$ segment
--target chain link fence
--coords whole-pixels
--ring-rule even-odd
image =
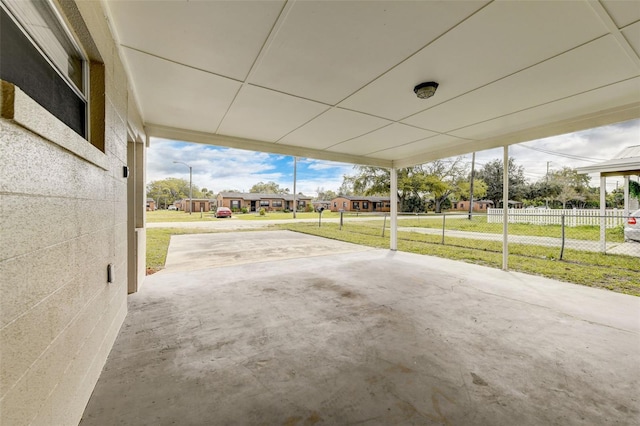
[[[526,223],[508,211],[508,263],[509,269],[543,276],[584,285],[593,286],[640,296],[640,241],[625,240],[624,227],[627,217],[619,217],[616,223],[609,223],[609,218],[594,217],[591,213],[589,220],[605,224],[602,228],[597,224],[580,224],[578,217],[570,219],[558,211],[557,223],[548,223],[552,220],[548,211],[540,214],[547,223],[538,224],[534,223],[536,212],[528,212]],[[503,231],[502,216],[489,218],[487,214],[451,214],[438,215],[430,214],[402,214],[398,217],[397,249],[403,251],[458,260],[499,268],[503,266]],[[319,216],[318,221],[282,225],[287,229],[358,244],[381,248],[390,248],[390,218],[388,214],[355,214],[344,212],[340,218]]]
[[[571,261],[580,257],[581,252],[599,253],[640,257],[640,241],[625,239],[624,228],[628,218],[620,214],[601,217],[593,212],[583,216],[572,211],[550,210],[538,213],[534,210],[525,212],[516,210],[508,212],[508,242],[509,252],[526,256],[541,257]],[[433,244],[499,253],[503,251],[503,218],[501,209],[496,209],[490,214],[474,213],[470,215],[466,213],[434,214],[398,214],[398,241],[427,244]],[[345,212],[339,221],[333,220],[325,221],[324,226],[336,226],[340,232],[359,234],[365,236],[377,236],[388,239],[390,231],[390,218],[388,214],[383,215],[358,214]],[[322,226],[320,219],[317,225]],[[498,215],[495,210],[500,210]]]

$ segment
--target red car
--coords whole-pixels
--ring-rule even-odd
[[[216,209],[215,216],[217,218],[226,217],[230,217],[232,216],[232,212],[229,208],[225,207],[219,207]]]

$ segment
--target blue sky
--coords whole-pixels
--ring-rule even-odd
[[[158,139],[152,139],[147,158],[147,182],[171,177],[189,178],[189,169],[182,164],[174,164],[173,161],[181,161],[193,166],[193,184],[216,192],[233,189],[247,192],[254,183],[272,181],[293,191],[293,157],[196,144]],[[510,155],[514,157],[517,164],[524,166],[526,178],[533,182],[545,176],[548,160],[550,170],[559,169],[564,166],[579,167],[610,159],[625,147],[640,144],[640,119],[627,122],[510,146]],[[297,168],[297,191],[312,196],[316,195],[316,189],[322,188],[336,191],[341,184],[343,174],[354,174],[353,165],[312,159],[299,158]],[[477,168],[494,159],[502,158],[502,148],[476,153]],[[608,178],[607,185],[609,190],[622,183],[622,178]],[[599,186],[598,179],[594,177],[591,182],[592,186]],[[471,154],[463,156],[470,165]]]

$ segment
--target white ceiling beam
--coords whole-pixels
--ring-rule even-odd
[[[145,132],[151,137],[204,144],[232,148],[276,154],[355,164],[390,168],[393,161],[387,160],[332,152],[282,144],[278,144],[256,140],[220,135],[209,133],[171,127],[150,123],[145,124]]]
[[[498,137],[456,145],[444,149],[433,151],[399,160],[393,161],[393,167],[399,168],[408,167],[444,158],[476,152],[544,138],[569,133],[640,118],[640,101],[627,105],[589,114],[523,130]]]

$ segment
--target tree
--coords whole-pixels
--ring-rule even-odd
[[[587,197],[590,177],[584,174],[580,174],[574,169],[564,166],[561,170],[553,172],[549,178],[549,183],[552,187],[555,194],[554,199],[560,201],[564,210],[569,201],[573,201],[575,207],[582,207]]]
[[[260,182],[252,186],[249,191],[251,193],[274,194],[289,194],[290,191],[289,188],[280,188],[279,184],[272,181],[266,183]]]
[[[466,201],[470,199],[470,176],[467,180],[459,181],[457,184],[457,188],[456,195],[460,200],[464,200]],[[483,180],[479,179],[474,179],[474,192],[473,196],[475,201],[483,199],[487,193],[487,184]]]
[[[459,187],[464,180],[468,180],[467,173],[467,168],[461,156],[451,160],[438,160],[422,165],[422,170],[424,177],[424,186],[430,202],[432,202],[436,213],[440,213],[445,203],[449,196],[459,191]]]
[[[354,195],[353,190],[353,186],[351,180],[351,178],[347,175],[343,175],[343,181],[341,185],[338,189],[338,196],[349,196]]]
[[[390,187],[390,170],[388,169],[370,166],[354,166],[357,172],[354,176],[349,176],[345,175],[343,178],[343,186],[350,186],[354,195],[382,196],[389,195]],[[348,182],[348,185],[344,182]]]
[[[416,195],[408,195],[403,201],[400,207],[402,212],[407,212],[418,213],[426,211],[427,206],[423,198]]]
[[[164,205],[173,204],[176,200],[189,198],[189,183],[187,180],[178,178],[168,178],[161,180],[153,181],[147,184],[147,197],[152,198],[158,202],[158,205]],[[198,187],[196,185],[192,185],[193,198],[201,198],[202,194]]]
[[[318,187],[316,191],[317,195],[316,200],[323,200],[321,201],[327,200],[331,200],[337,197],[337,195],[334,191],[330,190],[326,190],[322,187]]]
[[[620,209],[624,208],[624,189],[620,188],[619,189],[615,189],[607,194],[605,198],[607,207],[616,208]]]
[[[214,195],[213,191],[203,187],[200,191],[202,195],[202,198],[210,198]]]
[[[398,194],[398,200],[403,211],[418,211],[424,211],[425,201],[430,200],[434,205],[436,212],[440,212],[443,202],[456,190],[458,181],[466,174],[466,170],[460,157],[453,160],[439,160],[429,163],[397,170]],[[390,170],[371,166],[355,166],[357,173],[353,176],[344,176],[343,187],[351,187],[356,195],[382,196],[390,194]]]
[[[339,191],[340,195],[390,196],[390,170],[382,168],[369,166],[355,166],[356,174],[352,176],[345,175],[343,178],[343,183]],[[416,168],[406,168],[397,170],[398,176],[398,199],[401,206],[405,205],[405,198],[412,194],[420,197],[423,184],[417,176],[413,173]]]
[[[494,206],[498,206],[503,197],[503,160],[497,159],[485,164],[482,169],[476,172],[476,177],[484,181],[487,186],[487,191],[486,198],[494,202]],[[512,156],[508,162],[509,199],[522,201],[526,192],[526,181],[524,175],[524,168],[515,164],[515,160]]]

